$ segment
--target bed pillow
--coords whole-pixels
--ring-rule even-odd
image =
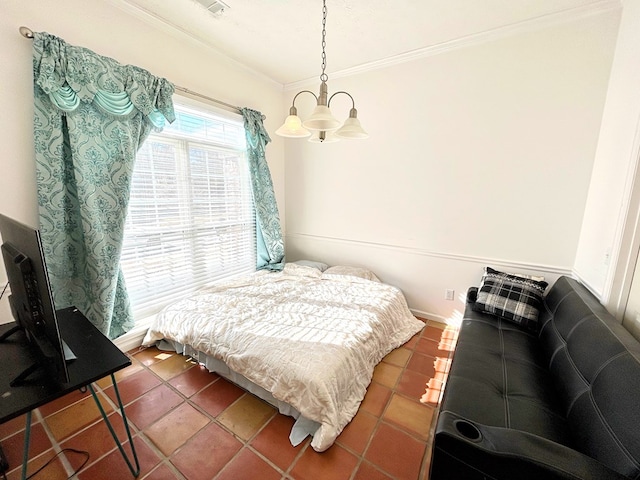
[[[548,283],[502,272],[486,267],[473,309],[489,313],[532,330],[537,330],[538,315],[542,304],[542,298]]]
[[[291,262],[292,263],[286,263],[284,267],[282,272],[287,275],[304,277],[319,278],[322,276],[322,272],[316,268],[295,263]]]
[[[334,275],[347,276],[351,276],[377,282],[381,282],[380,281],[375,274],[366,268],[349,266],[332,266],[323,272],[323,277],[328,276]]]
[[[329,266],[325,263],[316,261],[306,260],[297,260],[299,261],[290,262],[299,265],[315,268],[319,270],[320,272],[324,272],[328,267]]]
[[[510,272],[509,275],[515,276],[527,279],[534,280],[540,282],[545,280],[545,276],[529,275],[520,273],[516,273]],[[483,280],[487,273],[487,268],[489,267],[485,267],[485,271],[483,274]]]

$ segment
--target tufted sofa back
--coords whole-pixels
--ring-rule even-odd
[[[539,337],[545,352],[553,380],[562,400],[574,447],[619,472],[631,478],[640,478],[640,344],[617,322],[585,287],[571,278],[560,277],[549,292],[545,300],[545,311],[541,312]]]

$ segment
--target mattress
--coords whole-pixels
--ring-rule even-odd
[[[416,319],[409,310],[402,292],[396,287],[382,283],[371,273],[333,268],[323,272],[311,267],[287,264],[282,272],[260,272],[204,288],[192,296],[168,306],[159,314],[143,340],[143,345],[151,345],[166,338],[193,352],[198,352],[223,362],[229,369],[267,392],[277,401],[289,405],[307,421],[317,425],[310,445],[317,451],[324,451],[332,445],[336,438],[356,413],[373,375],[373,369],[387,353],[403,344],[424,327],[424,323]]]

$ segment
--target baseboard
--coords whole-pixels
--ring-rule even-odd
[[[134,327],[134,329],[115,339],[113,342],[120,350],[126,353],[141,346],[144,338],[147,332],[149,325],[147,324],[143,326],[138,326]]]

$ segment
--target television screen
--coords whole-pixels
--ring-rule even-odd
[[[2,238],[2,254],[11,292],[9,299],[13,316],[18,328],[24,331],[32,349],[36,352],[39,362],[23,373],[13,382],[19,384],[31,373],[39,368],[47,369],[59,382],[64,383],[69,381],[63,344],[60,335],[39,231],[0,214],[0,234]]]

